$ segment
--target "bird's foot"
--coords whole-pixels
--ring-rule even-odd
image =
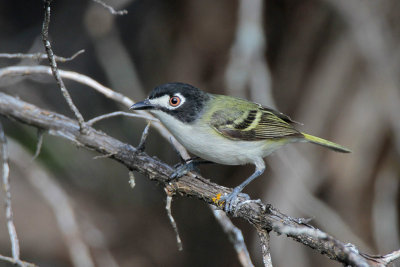
[[[183,164],[179,164],[176,166],[174,167],[176,168],[175,170],[170,177],[171,180],[173,180],[181,177],[185,175],[189,172],[194,171],[198,172],[200,170],[197,168],[197,164],[193,161],[191,161]]]
[[[225,203],[224,210],[227,213],[234,213],[239,205],[239,196],[244,198],[247,200],[251,199],[250,198],[249,195],[245,194],[246,193],[241,193],[242,188],[238,187],[236,187],[232,192],[224,196],[220,197],[219,201],[217,202],[221,203],[223,202]]]

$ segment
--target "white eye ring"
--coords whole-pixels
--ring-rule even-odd
[[[179,93],[177,93],[175,94],[169,98],[168,103],[168,104],[167,108],[171,110],[175,109],[183,105],[185,101],[185,98]],[[178,101],[175,103],[173,103],[173,101]]]
[[[165,108],[169,110],[173,110],[178,108],[184,104],[186,99],[179,93],[177,93],[170,97],[169,95],[164,95],[160,97],[153,99],[149,99],[149,102],[154,105],[157,106]],[[175,103],[170,101],[173,99],[177,99],[179,101],[175,104],[173,104]]]

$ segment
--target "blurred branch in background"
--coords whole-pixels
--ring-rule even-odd
[[[246,89],[250,89],[250,98],[259,103],[275,107],[271,89],[271,75],[265,57],[266,40],[263,31],[263,0],[257,0],[251,1],[239,0],[238,19],[234,42],[231,48],[229,61],[227,66],[225,75],[226,87],[231,95],[243,98],[247,98]]]
[[[5,208],[8,233],[10,238],[11,246],[12,258],[1,256],[2,259],[13,263],[20,266],[26,265],[20,260],[20,248],[16,230],[15,225],[13,219],[13,215],[11,199],[10,183],[9,172],[10,172],[9,167],[8,160],[9,162],[8,153],[7,142],[3,128],[2,124],[0,122],[0,144],[1,158],[2,180],[2,186],[4,190],[4,199],[6,208]]]
[[[11,148],[14,154],[14,161],[19,169],[24,170],[26,178],[51,207],[56,218],[60,229],[62,233],[74,266],[95,266],[88,247],[82,239],[82,236],[78,228],[76,217],[69,199],[66,193],[59,184],[58,184],[46,174],[44,170],[39,167],[36,163],[32,161],[32,157],[17,144],[13,143]]]
[[[239,228],[236,227],[231,221],[224,211],[218,209],[212,205],[208,205],[213,212],[214,216],[221,226],[226,234],[228,235],[229,239],[234,246],[235,249],[238,256],[239,260],[243,267],[250,267],[254,266],[252,262],[248,251],[245,243],[243,235]]]
[[[142,99],[145,97],[145,93],[134,63],[132,60],[128,50],[123,43],[121,39],[121,35],[115,25],[116,17],[99,8],[99,5],[89,5],[84,15],[85,26],[90,38],[93,40],[94,50],[96,57],[106,76],[112,88],[117,88],[117,91],[125,95],[130,95],[135,99]],[[123,4],[126,5],[133,0],[128,0]],[[96,2],[99,0],[92,0]]]
[[[18,169],[24,172],[24,176],[37,192],[46,202],[50,206],[55,217],[56,217],[59,228],[63,236],[69,252],[70,257],[74,266],[114,266],[118,266],[115,260],[108,250],[107,246],[102,242],[90,242],[85,240],[87,235],[82,234],[78,222],[73,206],[73,202],[61,185],[42,168],[39,163],[33,161],[29,152],[24,149],[13,140],[10,144],[10,149],[12,153],[11,159]],[[86,218],[86,231],[90,228],[94,229],[100,237],[99,239],[104,239],[100,231],[96,230],[94,225]],[[90,247],[101,249],[101,253],[95,253],[96,251],[91,251]],[[93,257],[90,253],[94,253]]]
[[[125,15],[129,13],[127,12],[129,11],[125,10],[116,11],[114,8],[100,0],[91,0],[99,4],[105,8],[113,15]]]

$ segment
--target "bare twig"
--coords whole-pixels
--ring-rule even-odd
[[[142,118],[147,120],[156,121],[158,122],[159,120],[151,116],[147,116],[143,114],[138,114],[130,113],[119,111],[115,112],[114,112],[102,115],[94,118],[86,122],[88,126],[93,126],[93,124],[98,122],[101,120],[117,116],[124,116],[131,117]]]
[[[178,248],[179,251],[182,251],[183,249],[181,238],[180,238],[178,230],[177,225],[172,215],[171,206],[173,194],[173,192],[171,192],[166,186],[165,191],[167,195],[166,203],[166,207],[165,207],[171,224],[174,230],[176,237]]]
[[[128,173],[129,177],[129,184],[132,189],[134,188],[136,184],[135,179],[135,177],[133,171],[129,171]]]
[[[224,232],[228,235],[229,239],[234,246],[235,249],[238,256],[239,260],[243,267],[249,267],[254,266],[252,262],[243,237],[241,230],[235,226],[229,218],[224,211],[220,210],[213,206],[209,205],[213,212],[214,216],[222,227]]]
[[[258,229],[257,232],[259,236],[261,244],[263,259],[264,266],[268,267],[272,267],[272,261],[270,251],[270,237],[268,231],[267,231],[263,229]]]
[[[109,88],[102,85],[93,79],[85,75],[75,72],[71,71],[59,70],[60,76],[66,79],[74,80],[75,81],[86,85],[106,96],[106,97],[118,102],[129,108],[134,104],[134,101],[127,97]],[[0,78],[7,76],[18,75],[22,75],[45,74],[52,75],[51,67],[41,66],[11,66],[11,67],[0,68]],[[156,128],[164,138],[171,141],[171,142],[176,149],[180,153],[181,157],[186,159],[191,158],[186,150],[170,133],[160,122],[155,122],[151,125]],[[155,118],[151,114],[145,111],[136,111],[136,113],[152,117]]]
[[[23,170],[27,180],[37,191],[51,208],[56,218],[60,230],[65,240],[66,245],[68,249],[70,257],[74,266],[95,266],[89,248],[82,238],[71,201],[68,195],[56,181],[50,177],[46,171],[33,161],[28,164],[30,156],[26,151],[15,142],[10,142],[10,147],[12,144],[12,150],[14,155],[13,162],[17,165],[19,169]]]
[[[0,53],[0,58],[17,59],[30,59],[35,60],[48,59],[48,55],[43,53],[37,52],[39,53],[31,53],[27,54],[21,53]],[[85,51],[83,48],[69,57],[67,57],[53,56],[56,61],[64,63],[65,62],[70,61],[74,59],[79,55],[85,52]]]
[[[129,12],[128,11],[124,9],[122,10],[116,11],[114,8],[100,0],[92,0],[95,2],[101,5],[105,8],[113,15],[125,15]]]
[[[382,257],[383,261],[387,264],[389,264],[396,260],[400,258],[400,250],[397,250],[393,252],[386,255]]]
[[[148,123],[145,128],[142,134],[141,139],[139,143],[139,144],[136,149],[141,152],[143,152],[145,149],[145,144],[149,131],[149,129],[151,124],[149,123]]]
[[[284,234],[291,237],[295,239],[298,237],[303,237],[307,236],[320,241],[327,244],[331,243],[333,247],[340,246],[342,250],[343,256],[344,254],[349,265],[363,267],[374,266],[369,264],[367,259],[363,256],[353,244],[348,243],[346,244],[342,243],[326,233],[320,230],[305,224],[309,227],[299,227],[299,225],[303,225],[303,222],[298,225],[287,224],[286,222],[282,222],[276,221],[272,226],[272,230],[280,234]],[[379,264],[375,266],[384,266]]]
[[[15,262],[20,265],[20,252],[19,243],[15,226],[13,220],[13,213],[11,203],[11,196],[9,174],[8,155],[7,146],[7,142],[3,128],[2,124],[0,122],[0,138],[1,154],[2,176],[3,187],[5,195],[4,197],[5,203],[7,226],[11,244],[12,257]]]
[[[86,130],[83,117],[77,108],[74,104],[70,95],[59,73],[57,65],[51,45],[48,34],[50,19],[51,10],[50,7],[52,0],[44,0],[45,5],[44,7],[45,13],[42,28],[42,38],[49,61],[50,65],[53,75],[56,80],[59,87],[68,105],[75,115],[79,123],[81,131],[85,132]]]
[[[37,131],[38,139],[36,147],[35,153],[32,159],[35,160],[39,155],[40,154],[43,142],[44,133],[45,133],[42,129],[38,129]]]
[[[5,256],[1,255],[0,256],[0,260],[6,261],[16,265],[18,265],[22,267],[37,267],[37,265],[27,262],[19,260],[16,260],[10,257]]]
[[[210,204],[217,205],[214,201],[217,195],[231,192],[231,189],[218,185],[200,176],[194,177],[187,175],[173,182],[169,182],[170,176],[174,170],[166,164],[141,152],[134,148],[90,127],[89,134],[82,134],[79,130],[79,123],[59,114],[44,110],[16,98],[0,93],[0,114],[48,131],[49,134],[61,137],[103,154],[113,154],[112,158],[125,165],[128,169],[138,171],[153,180],[170,187],[172,191],[186,196],[198,198]],[[374,257],[363,254],[353,245],[344,243],[306,223],[290,217],[269,206],[264,205],[261,201],[249,200],[239,196],[238,204],[233,208],[237,210],[236,216],[244,219],[257,228],[275,232],[279,234],[284,234],[296,241],[316,250],[331,259],[353,266],[387,266],[387,262],[381,258]]]

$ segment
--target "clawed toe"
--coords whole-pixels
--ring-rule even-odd
[[[182,167],[186,165],[184,165],[179,167],[172,173],[171,177],[170,175],[171,180],[179,178],[187,174],[190,170],[183,168]]]
[[[171,180],[179,178],[183,176],[192,171],[197,171],[196,165],[192,162],[188,162],[190,163],[181,164],[177,165],[175,170],[170,177]]]
[[[244,198],[247,200],[251,199],[250,198],[249,195],[248,195],[244,193],[240,193],[240,190],[236,188],[230,193],[220,198],[220,202],[224,202],[225,203],[224,210],[227,213],[234,213],[236,209],[235,207],[238,205],[239,200],[239,196]]]

